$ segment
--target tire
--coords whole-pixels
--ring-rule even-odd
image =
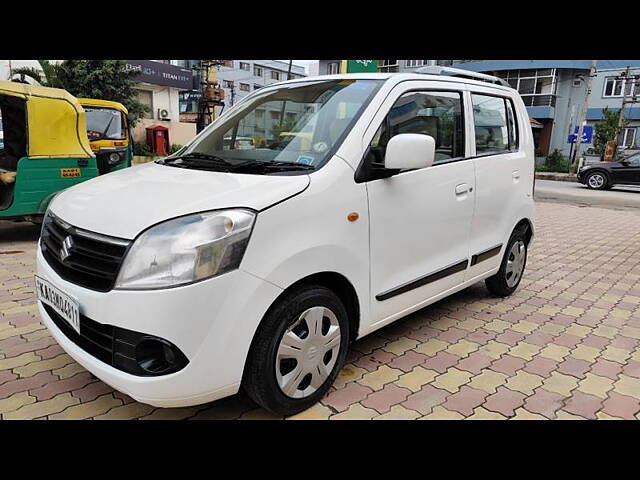
[[[596,171],[587,175],[585,179],[585,184],[589,189],[603,190],[609,188],[609,180],[608,175],[600,171]]]
[[[525,235],[525,229],[516,229],[512,234],[505,250],[499,271],[494,275],[486,279],[485,283],[488,289],[492,294],[503,297],[511,295],[517,288],[521,280],[526,265],[527,253],[527,241]],[[515,269],[510,271],[510,265],[513,265],[513,261],[517,255],[518,259]],[[520,251],[519,255],[514,254],[516,249]]]
[[[345,360],[349,339],[349,322],[345,307],[336,294],[321,285],[302,286],[286,294],[270,308],[260,325],[252,343],[242,381],[243,388],[250,398],[266,410],[279,415],[292,415],[307,409],[319,401],[333,383]],[[330,337],[334,339],[330,349],[325,350],[325,345]],[[336,340],[336,326],[340,337]],[[318,329],[313,331],[314,320]]]

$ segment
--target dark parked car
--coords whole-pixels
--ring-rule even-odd
[[[640,152],[622,159],[616,162],[599,162],[583,166],[578,172],[577,177],[579,182],[585,184],[588,188],[601,190],[608,189],[617,184],[636,185],[640,185]]]

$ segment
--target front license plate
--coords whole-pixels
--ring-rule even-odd
[[[51,307],[65,320],[71,325],[78,334],[80,334],[79,307],[79,303],[46,280],[35,275],[36,288],[38,300]]]

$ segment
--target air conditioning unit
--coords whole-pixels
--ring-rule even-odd
[[[577,76],[573,79],[572,84],[572,86],[575,87],[580,87],[582,84],[582,78],[578,76]]]
[[[158,108],[157,113],[157,118],[160,120],[170,121],[169,115],[169,113],[166,109],[162,109]]]

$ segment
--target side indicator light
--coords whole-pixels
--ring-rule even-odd
[[[359,218],[359,214],[356,212],[352,212],[347,215],[347,220],[350,222],[354,222],[358,220]]]

